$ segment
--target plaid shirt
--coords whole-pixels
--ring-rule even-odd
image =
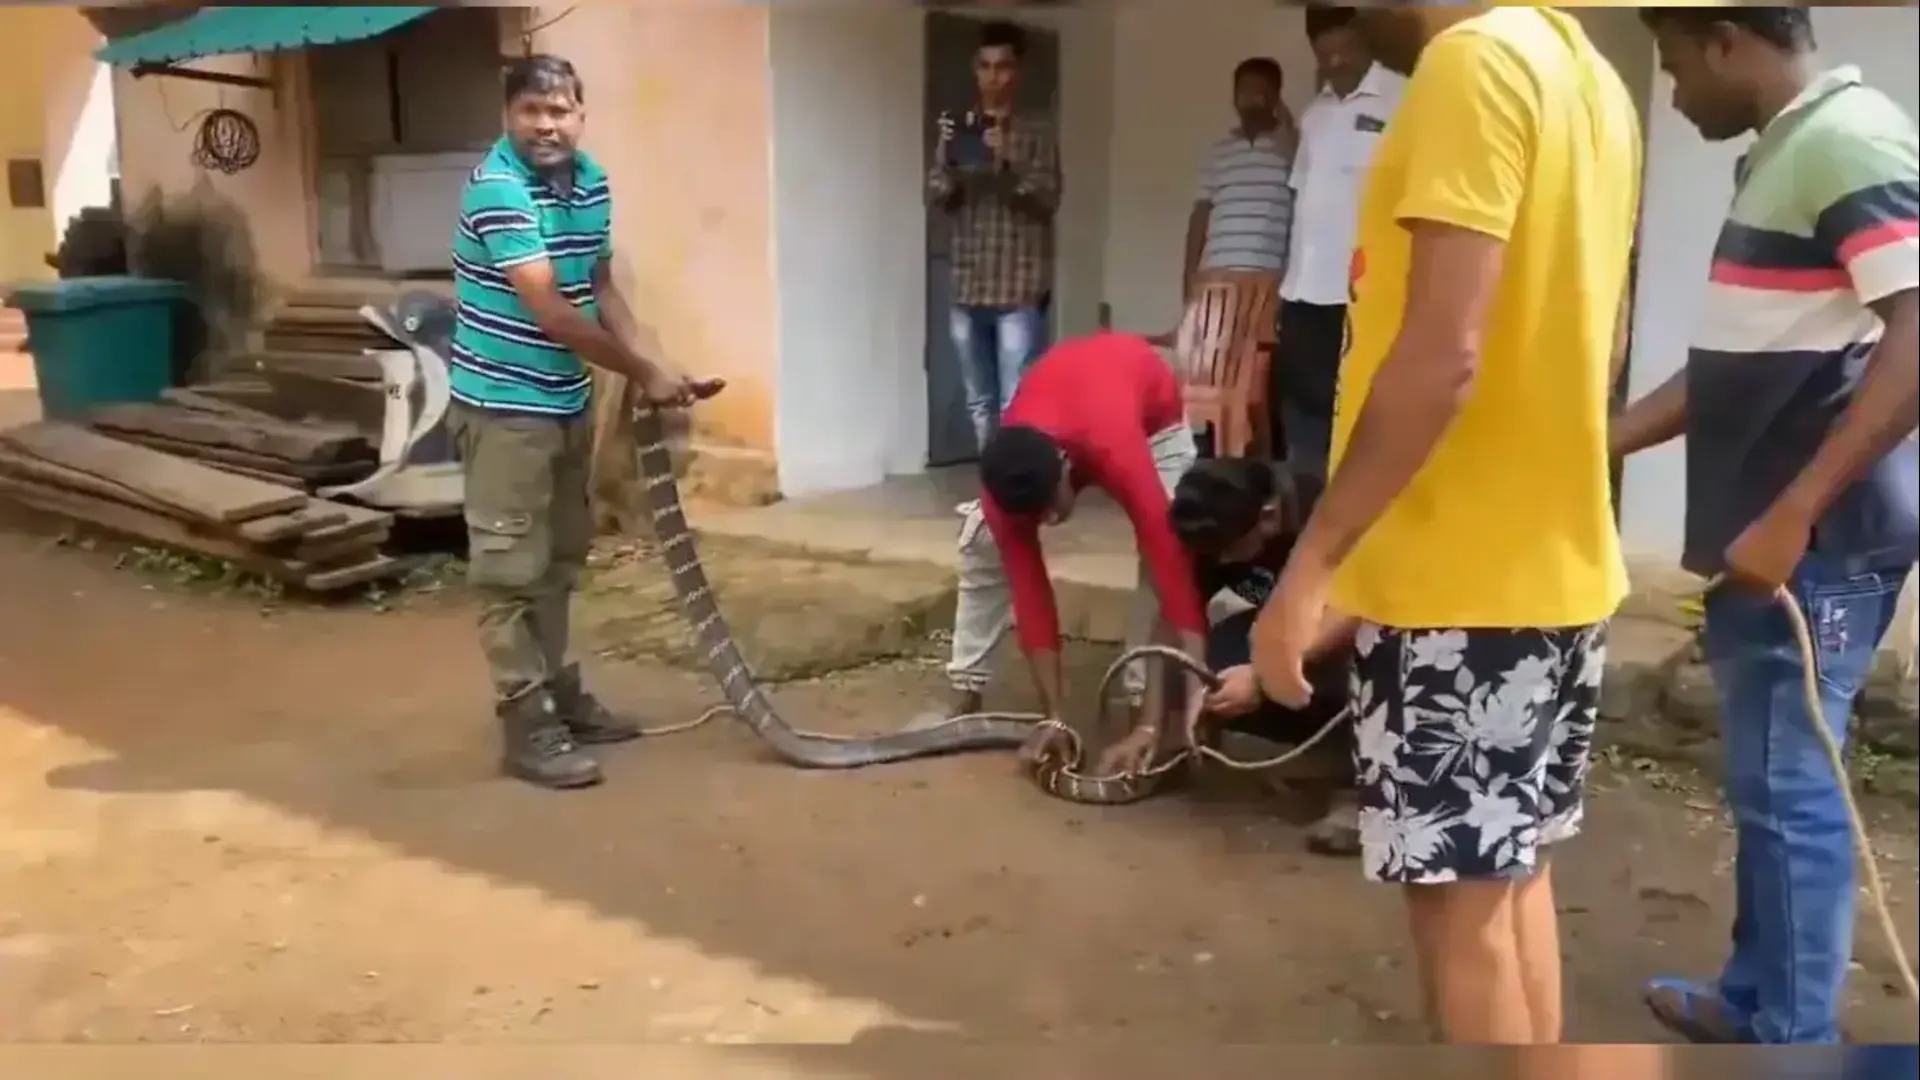
[[[929,173],[926,192],[930,203],[945,209],[952,224],[953,303],[966,306],[999,307],[1032,307],[1052,286],[1053,254],[1052,218],[1062,192],[1057,144],[1052,126],[1042,119],[1020,116],[1005,130],[1006,161],[1000,170],[990,173],[938,161]]]

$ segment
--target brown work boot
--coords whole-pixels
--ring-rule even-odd
[[[639,738],[643,734],[640,725],[614,715],[584,688],[578,665],[567,665],[548,683],[555,707],[567,730],[580,744],[601,745],[625,742]]]
[[[502,771],[507,775],[550,789],[568,789],[592,786],[601,782],[603,775],[596,760],[581,747],[560,717],[549,694],[536,690],[499,703],[497,710],[503,729]]]

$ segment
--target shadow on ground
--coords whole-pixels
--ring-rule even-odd
[[[36,913],[115,935],[88,962],[158,979],[212,978],[192,1037],[281,1041],[473,1040],[853,1042],[878,1049],[930,1036],[1004,1042],[1247,1044],[1406,1042],[1420,1039],[1394,896],[1358,884],[1356,868],[1301,854],[1298,830],[1242,787],[1209,784],[1209,795],[1107,811],[1051,803],[1024,784],[1004,757],[959,758],[850,774],[797,773],[769,761],[732,723],[610,753],[604,788],[558,796],[495,780],[485,688],[467,612],[455,599],[394,613],[290,610],[267,618],[245,602],[174,594],[37,539],[0,533],[11,617],[0,625],[0,705],[95,749],[48,768],[42,797],[98,822],[87,856],[46,856]],[[1564,869],[1571,1011],[1580,1037],[1632,1042],[1656,1037],[1632,999],[1640,979],[1671,968],[1703,972],[1720,951],[1726,846],[1708,804],[1639,785],[1597,795],[1592,828]],[[939,670],[906,647],[946,585],[916,577],[900,595],[938,594],[923,614],[861,640],[890,663],[781,688],[779,699],[799,726],[851,733],[885,728],[938,701]],[[701,677],[652,661],[600,664],[594,671],[608,701],[676,721],[712,702]],[[76,973],[66,1013],[46,1012],[31,1037],[134,1038],[178,1038],[155,1000],[121,1016]],[[756,597],[795,604],[798,568],[748,552],[722,582],[738,622],[760,626]],[[232,792],[298,816],[320,833],[269,833],[214,794]],[[1902,1034],[1906,1024],[1863,976],[1868,1021]],[[652,603],[644,575],[599,586],[634,609]],[[635,640],[655,616],[627,609],[613,636]],[[307,975],[276,974],[274,946],[301,952]],[[19,736],[22,763],[53,753],[38,736]],[[378,975],[353,971],[364,954],[392,961]],[[273,913],[291,907],[304,919],[290,931]],[[756,588],[749,565],[779,579]],[[143,866],[114,877],[117,857]]]

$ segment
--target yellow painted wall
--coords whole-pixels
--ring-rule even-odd
[[[0,99],[7,103],[0,111],[0,158],[38,158],[42,163],[45,201],[52,203],[54,181],[67,154],[71,131],[90,82],[99,35],[75,9],[37,6],[0,8]],[[0,188],[0,282],[50,279],[54,274],[43,262],[53,245],[56,232],[51,209],[13,209]]]

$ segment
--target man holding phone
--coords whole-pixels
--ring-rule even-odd
[[[1026,35],[1010,22],[985,23],[973,61],[978,98],[968,111],[940,115],[935,160],[927,180],[927,201],[947,214],[952,226],[952,307],[949,324],[978,444],[984,446],[1012,398],[1019,379],[1037,356],[1044,333],[1043,304],[1051,289],[1053,266],[1053,218],[1061,191],[1056,135],[1046,120],[1017,113],[1014,104]]]

